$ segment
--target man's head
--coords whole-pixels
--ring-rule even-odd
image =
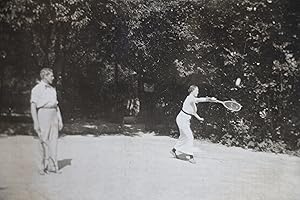
[[[40,76],[43,81],[49,84],[52,84],[54,78],[53,71],[52,69],[48,68],[43,68],[40,72]]]

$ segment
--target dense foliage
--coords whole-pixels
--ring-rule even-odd
[[[174,119],[186,94],[187,87],[191,84],[199,84],[201,96],[215,96],[220,99],[233,99],[243,104],[243,109],[237,113],[228,112],[220,105],[207,103],[199,106],[199,114],[205,118],[204,124],[195,123],[196,135],[230,145],[282,152],[288,149],[298,149],[300,145],[299,118],[300,109],[299,62],[299,13],[296,9],[296,1],[283,0],[279,1],[265,0],[212,0],[174,0],[170,1],[156,0],[57,0],[48,1],[39,0],[7,0],[1,2],[0,22],[1,30],[0,40],[1,62],[1,112],[11,110],[22,112],[28,108],[30,88],[34,85],[40,68],[49,67],[55,69],[57,80],[57,87],[65,115],[71,118],[78,114],[86,116],[100,114],[107,117],[111,112],[116,116],[122,116],[126,100],[138,97],[141,102],[141,116],[155,124],[164,124],[174,129]],[[155,86],[154,93],[143,92],[144,83]],[[237,78],[241,78],[241,84],[236,87],[235,82]],[[151,112],[151,120],[143,114]]]

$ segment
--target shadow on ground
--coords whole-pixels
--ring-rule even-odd
[[[72,159],[61,159],[63,160],[59,160],[58,163],[58,168],[61,169],[62,169],[67,166],[71,166],[72,162]]]
[[[132,137],[140,135],[137,133],[144,132],[144,128],[145,129],[143,124],[136,124],[132,125],[128,124],[122,124],[112,123],[100,121],[86,121],[84,122],[76,122],[69,124],[67,124],[64,128],[62,132],[62,136],[69,135],[92,135],[96,137],[106,135],[123,135]]]
[[[1,190],[5,190],[9,187],[0,187],[0,192]]]
[[[121,124],[105,122],[100,120],[79,120],[77,121],[69,122],[65,124],[63,129],[60,133],[60,137],[63,137],[67,135],[82,135],[80,136],[92,135],[96,137],[106,135],[123,135],[132,137],[139,136],[139,132],[144,132],[144,125],[140,124],[128,125],[130,124]],[[0,121],[0,138],[6,138],[10,136],[23,135],[29,135],[37,138],[37,136],[33,129],[33,123],[29,123],[10,121],[12,122],[6,121]]]

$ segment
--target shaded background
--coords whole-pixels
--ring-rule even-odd
[[[3,121],[12,122],[11,116],[18,114],[29,114],[30,91],[38,79],[40,68],[47,67],[54,69],[60,105],[65,121],[71,125],[75,121],[102,120],[120,124],[125,117],[133,115],[138,123],[145,123],[146,129],[172,135],[176,133],[175,118],[186,95],[189,85],[194,84],[200,86],[200,96],[214,96],[222,100],[233,99],[243,104],[243,109],[237,113],[231,113],[220,105],[203,103],[198,106],[200,115],[205,118],[205,123],[192,123],[196,137],[205,138],[231,146],[238,146],[260,150],[277,152],[298,151],[300,146],[299,115],[300,111],[299,58],[299,11],[296,0],[265,1],[251,0],[198,0],[188,1],[174,0],[165,2],[161,0],[150,1],[142,0],[73,0],[69,1],[61,0],[46,1],[42,0],[8,0],[0,2],[0,79],[0,103],[2,131],[9,130]],[[125,108],[130,99],[139,99],[140,105],[139,112],[133,113]],[[241,85],[235,86],[236,78],[241,78]],[[20,121],[31,122],[30,118],[23,117]]]

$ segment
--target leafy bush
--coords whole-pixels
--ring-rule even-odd
[[[278,1],[243,0],[185,1],[179,0],[165,1],[161,0],[151,1],[146,0],[64,1],[52,1],[46,4],[42,1],[24,1],[12,0],[1,3],[0,22],[3,32],[0,39],[7,56],[2,55],[1,82],[1,97],[6,106],[14,107],[11,98],[13,91],[25,92],[29,100],[28,88],[34,85],[34,80],[41,67],[50,67],[55,69],[57,80],[57,86],[63,113],[71,118],[74,111],[84,116],[93,115],[99,113],[121,115],[124,102],[129,99],[138,97],[141,103],[141,119],[147,111],[157,124],[163,123],[174,128],[175,118],[186,95],[187,88],[192,84],[200,86],[200,96],[214,96],[222,100],[233,99],[243,104],[243,109],[237,113],[230,113],[220,105],[204,104],[199,106],[199,113],[207,120],[202,124],[194,124],[196,137],[208,138],[215,142],[221,142],[227,145],[279,152],[299,149],[300,130],[299,117],[300,110],[299,57],[299,27],[296,20],[299,13],[293,1],[284,0]],[[150,96],[143,91],[144,83],[154,84],[155,90]],[[237,78],[241,79],[240,85],[234,85]]]

